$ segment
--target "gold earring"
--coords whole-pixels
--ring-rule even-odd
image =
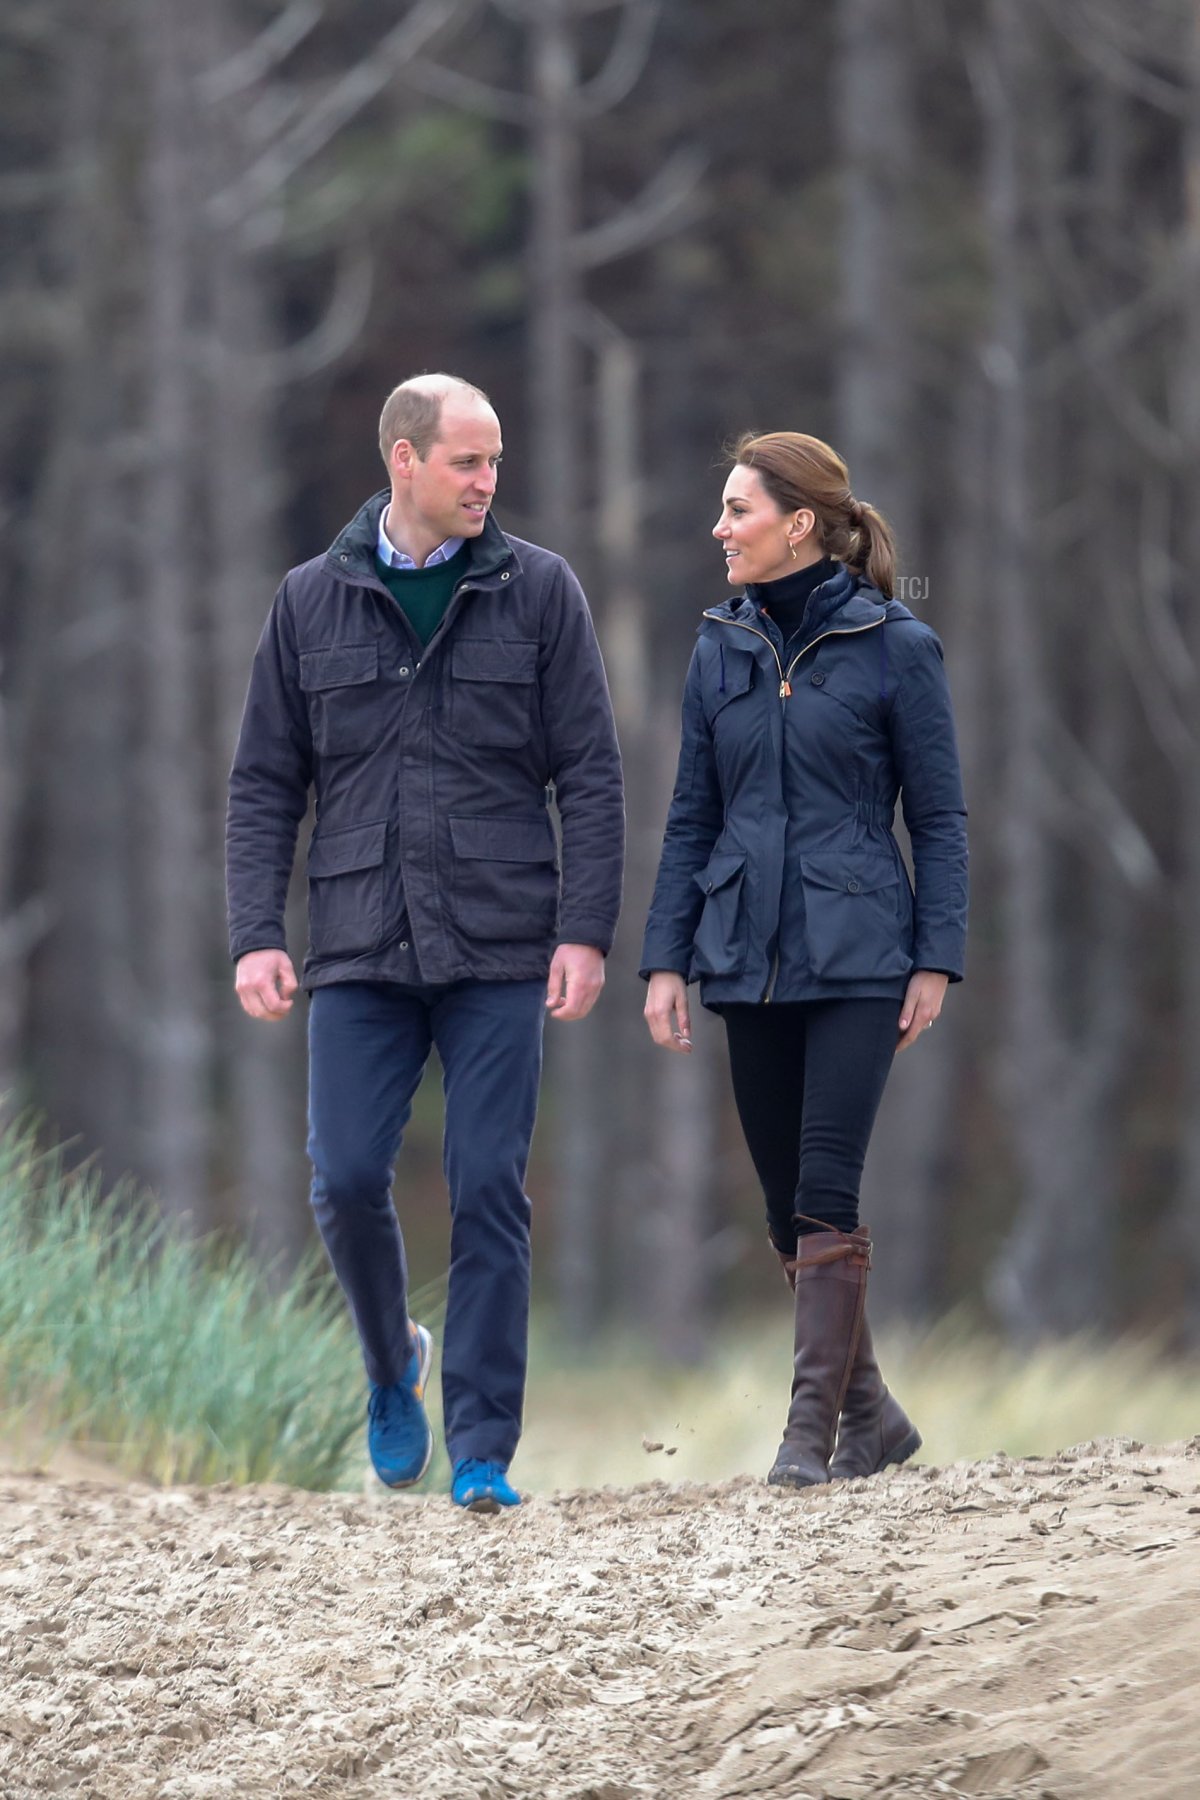
[[[797,552],[794,543],[789,537],[788,542],[792,560],[798,560]]]

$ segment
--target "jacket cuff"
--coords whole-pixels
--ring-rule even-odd
[[[688,977],[690,958],[686,961],[678,961],[672,962],[665,959],[657,959],[642,966],[638,972],[640,978],[647,982],[654,973],[673,973],[678,975],[686,981]]]
[[[230,960],[235,965],[245,956],[261,950],[277,950],[287,955],[287,946],[284,938],[281,934],[248,933],[230,939]]]
[[[946,974],[952,984],[963,980],[963,959],[960,951],[957,955],[948,953],[944,943],[940,949],[923,949],[919,944],[914,951],[913,960],[913,972],[924,971]]]
[[[602,922],[593,917],[574,920],[568,919],[561,921],[557,930],[555,940],[556,945],[582,945],[594,948],[607,958],[611,950],[616,927],[606,921]]]

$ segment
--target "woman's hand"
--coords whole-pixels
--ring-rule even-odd
[[[692,1046],[686,982],[681,975],[668,971],[656,971],[650,976],[644,1014],[655,1044],[670,1050],[690,1054]]]
[[[907,1049],[936,1020],[940,1013],[949,978],[946,974],[937,971],[917,970],[910,979],[899,1019],[900,1036],[896,1051]]]

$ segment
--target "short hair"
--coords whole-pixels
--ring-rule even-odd
[[[453,394],[470,395],[491,407],[490,399],[482,390],[460,377],[444,373],[425,373],[409,378],[394,388],[385,401],[379,424],[380,451],[386,466],[390,466],[390,451],[401,438],[409,441],[420,460],[424,461],[437,438],[444,401]]]

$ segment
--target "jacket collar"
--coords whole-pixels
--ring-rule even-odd
[[[325,567],[341,579],[366,580],[380,586],[376,558],[380,518],[390,499],[390,490],[385,488],[373,495],[339,534],[325,556]],[[506,564],[514,564],[519,569],[511,543],[489,512],[479,537],[467,540],[467,575],[476,581],[493,574]]]
[[[806,644],[829,632],[856,630],[881,622],[887,615],[887,606],[881,594],[863,578],[856,576],[843,564],[839,564],[837,572],[812,592],[802,634]],[[728,598],[705,612],[704,620],[762,629],[761,610],[747,594]]]

